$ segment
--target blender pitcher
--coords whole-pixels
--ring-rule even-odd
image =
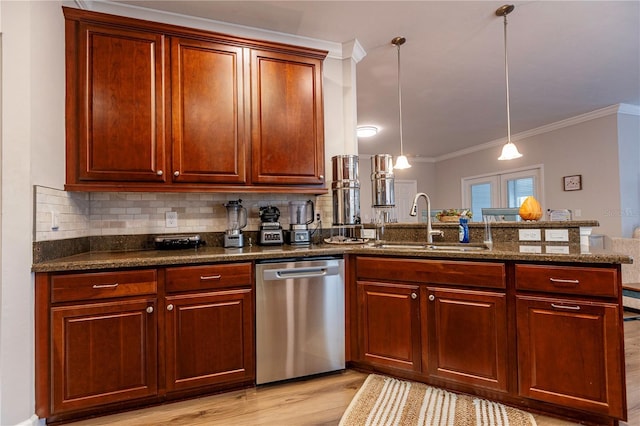
[[[241,231],[247,224],[247,211],[241,204],[242,199],[227,201],[229,202],[223,206],[225,206],[227,210],[227,228],[224,239],[224,247],[243,247],[243,236]]]
[[[306,201],[289,201],[290,229],[288,233],[288,240],[289,244],[309,245],[311,241],[310,236],[310,232],[308,229],[308,225],[312,223],[314,219],[314,205],[313,201],[310,200]]]
[[[310,200],[305,201],[289,201],[290,222],[291,226],[301,226],[301,227],[297,229],[306,229],[308,225],[312,223],[314,219],[314,203]]]

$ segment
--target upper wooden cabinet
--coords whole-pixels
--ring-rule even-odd
[[[67,169],[65,189],[93,191],[201,191],[326,193],[324,182],[324,136],[322,86],[322,63],[328,52],[286,45],[238,38],[199,30],[63,7],[66,21],[66,73],[67,85],[66,108]]]
[[[171,66],[173,149],[171,173],[175,182],[210,183],[246,183],[245,124],[243,90],[243,49],[238,46],[175,37],[171,42]]]
[[[67,183],[93,182],[164,182],[166,128],[165,124],[164,55],[164,35],[82,22],[77,25],[77,30],[67,34],[67,106],[66,117],[67,139]]]
[[[252,124],[253,182],[259,184],[306,184],[315,185],[324,183],[324,141],[321,87],[321,60],[314,58],[306,58],[293,55],[252,49],[251,56],[252,80]]]

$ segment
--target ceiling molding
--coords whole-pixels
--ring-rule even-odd
[[[570,118],[512,135],[512,141],[516,141],[526,139],[533,136],[546,133],[599,118],[620,113],[627,114],[640,115],[640,107],[627,104],[616,104]],[[484,150],[501,146],[506,143],[507,138],[505,137],[461,150],[433,158],[435,162],[446,160],[457,157]]]
[[[328,58],[344,60],[343,45],[340,43],[283,33],[203,18],[162,11],[106,0],[95,0],[91,1],[81,0],[75,0],[75,4],[82,9],[146,20],[222,33],[241,37],[295,45],[328,51]]]

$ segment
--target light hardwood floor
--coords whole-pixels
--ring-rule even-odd
[[[343,373],[335,374],[312,379],[259,387],[169,404],[71,423],[74,426],[108,426],[112,425],[125,426],[150,426],[169,425],[173,426],[228,425],[337,425],[342,415],[367,375],[356,371],[348,370]],[[620,425],[640,425],[640,320],[625,322],[625,341],[628,407],[629,421]],[[535,416],[538,426],[568,426],[572,423],[542,416]]]

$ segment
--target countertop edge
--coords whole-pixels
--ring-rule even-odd
[[[512,250],[490,250],[478,252],[428,251],[423,250],[379,248],[363,245],[344,246],[340,245],[316,245],[307,247],[265,247],[255,246],[239,249],[214,248],[160,251],[152,250],[121,252],[90,252],[33,264],[32,273],[80,271],[110,269],[157,267],[227,262],[254,261],[277,259],[304,258],[320,256],[331,256],[347,254],[356,254],[386,256],[403,256],[412,258],[499,261],[515,261],[604,264],[626,264],[633,263],[633,259],[627,255],[604,250],[599,250],[592,253],[559,254],[539,253],[522,253]]]

